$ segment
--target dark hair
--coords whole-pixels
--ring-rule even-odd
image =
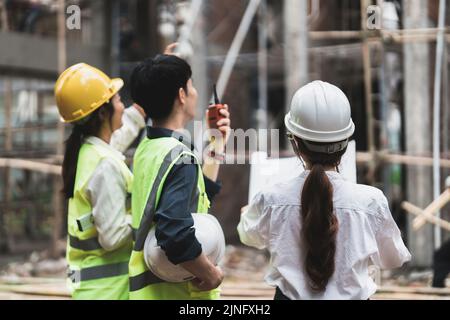
[[[138,65],[133,71],[130,80],[130,89],[132,99],[144,109],[148,117],[154,120],[163,120],[169,117],[172,111],[175,100],[178,96],[180,88],[183,88],[188,95],[187,84],[192,75],[191,66],[184,60],[172,55],[159,55],[154,58],[145,60]]]
[[[334,273],[335,266],[336,239],[338,228],[338,221],[334,213],[333,200],[333,187],[325,171],[325,168],[332,166],[337,168],[346,150],[331,154],[313,152],[308,149],[301,139],[295,138],[294,147],[298,156],[302,156],[304,160],[311,164],[312,168],[304,184],[301,195],[302,236],[304,253],[304,267],[309,279],[309,285],[312,290],[318,292],[323,292]],[[312,144],[323,145],[325,144],[308,142]]]
[[[66,199],[72,198],[74,194],[74,190],[79,152],[83,143],[85,138],[91,136],[96,136],[104,121],[107,120],[111,122],[114,112],[114,108],[111,102],[108,102],[88,116],[87,120],[74,124],[72,131],[66,142],[65,154],[62,167],[63,187],[62,191]]]

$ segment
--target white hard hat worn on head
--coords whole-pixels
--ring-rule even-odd
[[[351,118],[351,110],[349,101],[343,92],[337,87],[328,83],[320,81],[314,81],[299,89],[295,94],[292,100],[290,112],[285,116],[285,125],[290,133],[306,142],[309,150],[318,152],[333,153],[343,150],[347,145],[346,141],[352,136],[355,130],[355,126]],[[324,147],[314,144],[310,144],[307,142],[315,142],[329,145]]]
[[[144,246],[144,257],[146,264],[152,273],[159,278],[165,281],[173,283],[177,283],[189,281],[194,279],[193,275],[179,265],[175,265],[169,261],[164,251],[158,246],[154,228],[153,227],[148,236]],[[194,222],[195,234],[197,239],[201,245],[203,252],[213,264],[217,265],[225,254],[225,239],[223,231],[219,223],[215,217],[209,214],[192,214]]]

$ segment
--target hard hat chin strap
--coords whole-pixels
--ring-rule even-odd
[[[297,142],[294,137],[291,133],[288,133],[287,135],[289,140],[291,143],[294,150],[294,151],[300,160],[304,169],[306,170],[306,166],[305,162],[302,157],[298,146]]]
[[[308,150],[319,153],[332,154],[345,150],[346,147],[347,149],[348,143],[348,139],[343,141],[330,144],[322,145],[315,144],[307,141],[306,140],[302,140],[303,144],[304,143]]]

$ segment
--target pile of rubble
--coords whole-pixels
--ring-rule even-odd
[[[23,260],[9,263],[4,269],[0,271],[0,276],[5,277],[26,277],[24,278],[32,277],[55,278],[62,278],[66,276],[67,266],[66,260],[63,256],[63,254],[60,255],[60,258],[56,259],[51,258],[50,252],[47,250],[43,251],[30,253],[29,257]],[[65,243],[61,242],[61,246],[61,252],[65,252]]]

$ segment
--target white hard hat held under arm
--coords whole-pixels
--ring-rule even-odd
[[[183,282],[193,280],[194,276],[189,272],[179,265],[175,265],[169,261],[164,251],[158,246],[155,234],[155,228],[152,228],[146,240],[144,248],[144,257],[146,264],[152,273],[161,279],[168,282],[175,283]],[[222,228],[216,218],[209,214],[192,214],[194,222],[195,234],[196,238],[202,246],[202,251],[214,265],[218,264],[225,254],[225,239]]]

